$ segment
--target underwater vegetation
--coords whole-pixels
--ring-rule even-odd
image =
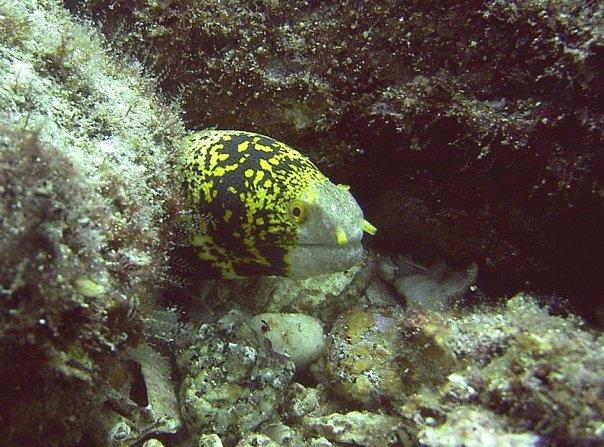
[[[598,252],[602,223],[602,5],[592,1],[542,0],[445,2],[333,1],[0,0],[0,444],[12,446],[208,447],[235,446],[345,447],[350,446],[596,446],[604,443],[604,344]],[[293,247],[308,233],[334,252],[292,257]],[[192,246],[223,275],[247,278],[209,280],[208,272],[179,252]],[[227,174],[228,156],[255,149],[256,164]],[[380,231],[361,248],[361,232],[373,233]],[[254,190],[254,184],[271,179],[277,184]],[[283,169],[273,176],[266,174],[281,162]],[[351,244],[353,254],[337,257]],[[233,235],[239,227],[244,243]]]
[[[102,37],[76,20],[55,2],[0,1],[0,201],[0,391],[1,445],[60,445],[75,445],[95,422],[112,393],[111,374],[125,362],[124,351],[139,342],[143,328],[137,309],[141,299],[158,288],[165,261],[160,233],[167,202],[174,192],[168,177],[168,160],[182,129],[177,114],[157,100],[148,81],[135,66],[118,66],[105,49]]]

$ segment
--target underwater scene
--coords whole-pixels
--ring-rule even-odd
[[[323,0],[0,0],[0,447],[58,447],[479,447],[604,446],[604,271],[601,259],[604,253],[604,3],[592,0]]]

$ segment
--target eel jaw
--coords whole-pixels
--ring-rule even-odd
[[[348,232],[353,234],[348,234],[342,226],[337,226],[333,232],[333,239],[330,238],[330,242],[309,243],[301,242],[290,246],[285,256],[285,260],[289,272],[288,276],[298,278],[305,278],[321,274],[339,272],[349,269],[359,262],[363,254],[361,240],[363,232],[374,235],[378,230],[365,219],[361,219],[360,229]]]
[[[291,246],[285,257],[289,272],[289,276],[297,278],[305,278],[327,273],[333,273],[346,270],[353,266],[360,261],[363,253],[363,249],[360,241],[356,242],[350,242],[343,246],[335,245],[309,244],[299,244]]]

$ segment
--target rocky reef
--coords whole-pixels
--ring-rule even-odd
[[[0,394],[0,444],[15,446],[207,447],[288,446],[296,447],[399,446],[592,446],[604,444],[604,345],[597,251],[602,225],[601,165],[602,161],[602,7],[599,3],[544,0],[445,2],[349,2],[116,0],[0,0]],[[208,281],[173,256],[182,197],[175,165],[184,129],[181,117],[188,127],[236,128],[266,133],[305,151],[334,181],[348,181],[381,238],[365,250],[363,262],[347,271],[300,280],[270,277],[231,281]]]
[[[279,423],[287,426],[292,445],[365,445],[370,446],[403,445],[451,446],[474,445],[594,445],[604,439],[602,398],[604,391],[604,337],[586,327],[584,322],[572,315],[554,315],[555,303],[540,303],[537,297],[519,293],[495,306],[448,306],[435,310],[398,293],[394,284],[410,274],[397,269],[391,276],[393,260],[375,255],[367,258],[365,264],[352,275],[338,274],[299,282],[282,277],[246,283],[246,301],[252,312],[291,310],[311,295],[314,311],[321,314],[327,340],[322,356],[310,365],[309,370],[297,370],[290,387],[295,397],[283,400],[283,410],[278,413]],[[219,309],[242,293],[235,288],[232,296],[210,291],[212,301]],[[282,300],[280,290],[294,289],[298,301],[292,304]],[[255,429],[260,433],[273,438],[271,425],[265,423]],[[441,283],[442,289],[455,289],[458,283]],[[314,285],[320,281],[324,285],[320,293]],[[319,435],[330,443],[317,444]],[[290,328],[289,332],[302,332],[303,328]],[[442,293],[440,299],[447,300],[450,294]]]
[[[125,353],[141,339],[142,325],[138,309],[148,296],[160,288],[165,256],[162,224],[175,191],[169,179],[170,156],[183,130],[177,114],[154,93],[155,87],[134,65],[121,64],[106,51],[103,37],[88,26],[78,22],[57,3],[32,1],[0,2],[0,372],[1,376],[0,435],[3,445],[72,445],[88,436],[98,436],[92,430],[103,410],[103,406],[123,395],[116,390],[129,374],[128,363],[136,363]]]
[[[253,130],[273,136],[309,153],[327,172],[348,183],[380,229],[380,247],[394,251],[409,251],[429,262],[439,257],[464,266],[476,261],[481,271],[480,282],[495,292],[512,292],[518,288],[571,296],[578,306],[593,310],[598,273],[592,247],[600,242],[598,229],[602,227],[602,125],[604,42],[601,30],[602,8],[598,2],[562,0],[439,2],[359,1],[128,1],[89,0],[65,2],[79,13],[95,18],[114,44],[140,55],[160,78],[162,89],[182,98],[186,122],[193,128],[210,126]]]

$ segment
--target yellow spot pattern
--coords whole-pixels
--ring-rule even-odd
[[[287,266],[284,259],[289,247],[295,243],[297,225],[290,216],[289,203],[311,189],[312,183],[329,181],[307,157],[285,144],[268,137],[248,132],[208,130],[195,133],[186,138],[183,147],[183,172],[187,198],[192,209],[202,215],[210,216],[211,225],[204,225],[191,238],[191,243],[200,258],[219,270],[223,277],[271,275],[287,275]]]

